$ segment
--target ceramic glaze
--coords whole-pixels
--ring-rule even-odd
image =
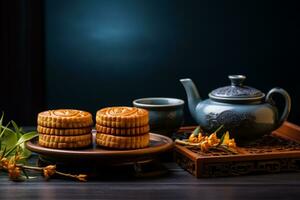
[[[284,90],[280,88],[274,88],[269,91],[266,97],[263,93],[256,89],[251,87],[245,86],[242,83],[246,76],[238,75],[229,76],[232,82],[231,86],[222,87],[213,91],[209,94],[210,99],[201,100],[198,91],[196,87],[191,79],[180,79],[187,93],[189,109],[196,122],[207,132],[212,132],[219,128],[222,124],[224,126],[223,130],[229,130],[231,135],[236,139],[239,144],[251,141],[271,132],[279,127],[287,118],[290,112],[291,102],[289,94]],[[272,96],[277,93],[280,94],[285,98],[285,105],[283,113],[279,114],[276,106],[273,101]]]
[[[153,132],[165,135],[170,136],[179,129],[183,122],[184,112],[183,114],[184,101],[180,99],[160,97],[156,97],[158,98],[148,98],[138,99],[133,101],[133,105],[136,107],[143,108],[149,111],[149,120],[150,130]]]

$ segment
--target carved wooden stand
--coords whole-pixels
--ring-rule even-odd
[[[300,127],[289,122],[285,122],[284,125],[270,135],[264,137],[253,143],[238,149],[239,153],[238,155],[234,155],[227,152],[213,150],[206,153],[201,152],[198,148],[192,148],[179,145],[175,145],[175,161],[183,168],[198,178],[203,177],[237,176],[251,174],[268,173],[291,172],[300,171]],[[178,132],[181,134],[192,131],[195,127],[184,127]]]

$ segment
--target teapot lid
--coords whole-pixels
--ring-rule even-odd
[[[246,102],[253,101],[257,101],[262,99],[265,95],[265,94],[261,92],[261,91],[251,87],[243,85],[243,81],[247,78],[243,75],[230,75],[227,77],[231,80],[231,84],[232,85],[223,87],[213,90],[209,95],[209,97],[214,100],[221,101],[248,101]]]

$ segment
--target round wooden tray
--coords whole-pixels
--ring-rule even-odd
[[[93,145],[88,148],[72,150],[58,149],[54,149],[43,147],[38,144],[38,139],[34,138],[26,143],[26,147],[31,151],[36,153],[40,155],[41,157],[54,162],[63,162],[65,163],[76,162],[76,164],[93,164],[100,163],[101,165],[106,164],[119,164],[140,162],[154,159],[156,155],[165,152],[169,150],[173,147],[173,142],[170,138],[158,134],[150,133],[150,143],[149,147],[141,149],[131,150],[118,150],[106,149],[99,147],[95,146],[95,133],[93,133]]]

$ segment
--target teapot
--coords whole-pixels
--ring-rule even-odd
[[[246,86],[243,83],[246,78],[244,75],[230,75],[229,78],[231,82],[231,85],[215,89],[209,93],[209,98],[205,100],[202,100],[195,85],[192,80],[188,78],[180,80],[184,87],[187,95],[189,111],[194,119],[201,127],[205,132],[213,132],[223,125],[222,131],[229,131],[231,136],[234,137],[238,144],[244,144],[259,138],[264,135],[270,133],[281,126],[288,116],[291,108],[291,99],[288,93],[284,89],[278,88],[274,88],[269,91],[266,96],[263,92],[252,87]],[[285,104],[283,111],[280,115],[272,97],[276,94],[279,94],[283,96]]]

